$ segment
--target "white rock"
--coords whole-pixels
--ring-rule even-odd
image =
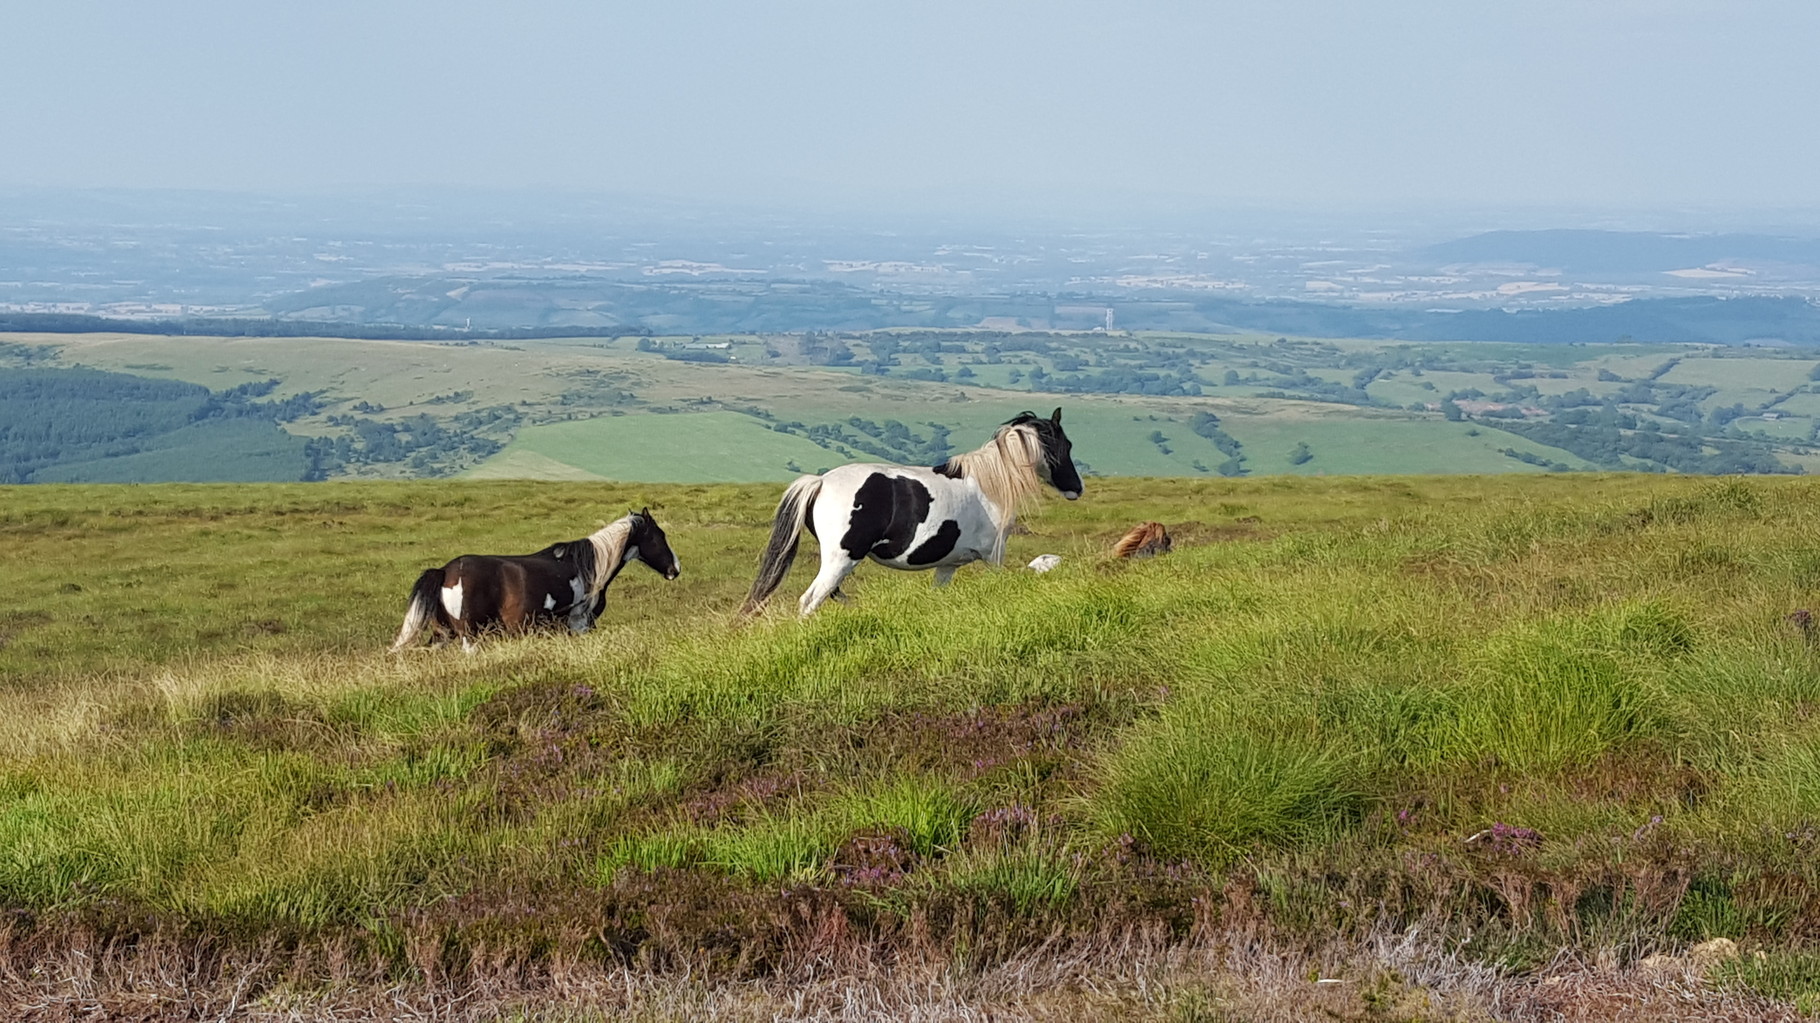
[[[1031,570],[1038,573],[1046,572],[1058,566],[1062,560],[1061,555],[1051,554],[1044,554],[1036,557],[1026,566]]]

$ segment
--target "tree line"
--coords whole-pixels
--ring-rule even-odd
[[[218,393],[196,384],[83,368],[26,368],[0,368],[0,482],[29,483],[37,472],[54,465],[128,456],[159,447],[163,438],[185,428],[229,420],[250,420],[277,424],[306,416],[320,407],[320,396],[310,392],[275,400],[261,400],[278,386],[278,380],[250,382]],[[299,479],[305,466],[298,464]]]

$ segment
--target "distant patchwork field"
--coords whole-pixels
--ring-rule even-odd
[[[0,342],[0,394],[16,396],[60,380],[52,405],[8,400],[0,410],[0,478],[17,482],[448,477],[700,482],[781,480],[856,460],[928,464],[981,443],[998,423],[1022,410],[1062,407],[1084,472],[1101,475],[1204,476],[1561,472],[1593,469],[1709,473],[1803,472],[1819,462],[1820,350],[1701,346],[1362,342],[1258,336],[890,330],[883,333],[598,338],[476,343],[113,335],[9,335]],[[83,413],[159,401],[157,416]],[[189,390],[148,398],[148,381]]]

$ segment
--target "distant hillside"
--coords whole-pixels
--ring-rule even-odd
[[[1528,231],[1493,231],[1422,248],[1419,254],[1438,263],[1508,263],[1560,269],[1569,273],[1620,274],[1657,272],[1696,267],[1729,260],[1820,266],[1820,239],[1747,234],[1689,235],[1564,229]]]
[[[20,364],[14,381],[58,384],[68,390],[67,408],[20,385],[0,395],[12,420],[5,450],[15,480],[251,478],[222,454],[247,440],[285,441],[271,422],[314,405],[286,429],[308,440],[282,477],[477,476],[686,482],[780,480],[845,462],[878,460],[927,465],[978,442],[1017,410],[1066,407],[1083,473],[1192,477],[1301,474],[1562,472],[1591,469],[1731,474],[1820,472],[1820,346],[1735,347],[1634,343],[1505,345],[1470,342],[1331,342],[1258,331],[1237,334],[897,330],[859,333],[745,334],[453,344],[357,340],[27,334],[0,353]],[[1614,313],[1661,308],[1680,311],[1676,337],[1742,332],[1739,323],[1791,335],[1813,311],[1803,303],[1696,300],[1581,311],[1587,332],[1636,328]],[[1529,325],[1530,313],[1433,314],[1441,337]],[[197,440],[189,459],[157,453],[183,448]],[[204,413],[231,400],[236,416]],[[1157,299],[1158,316],[1173,315],[1172,299]],[[1264,309],[1229,304],[1219,315]]]
[[[0,312],[0,333],[113,333],[176,336],[305,338],[324,337],[372,340],[526,340],[555,337],[620,336],[646,332],[639,329],[598,329],[575,326],[549,327],[466,328],[457,330],[444,326],[412,325],[388,321],[371,322],[327,321],[273,317],[190,317],[146,319],[107,317],[85,314]]]
[[[276,312],[335,319],[268,318],[133,320],[57,314],[0,314],[0,332],[115,333],[467,341],[653,334],[788,333],[906,328],[957,329],[999,320],[1039,329],[1084,330],[1100,324],[1109,308],[1119,329],[1205,333],[1267,332],[1306,337],[1561,343],[1643,342],[1736,344],[1762,340],[1806,345],[1820,343],[1820,308],[1802,298],[1759,296],[1638,299],[1605,306],[1451,311],[1400,306],[1355,306],[1284,300],[1250,301],[1163,289],[1108,296],[1022,294],[951,296],[898,293],[817,282],[704,281],[638,286],[603,280],[518,278],[492,281],[456,300],[445,296],[462,288],[454,278],[437,277],[330,287],[269,302]]]
[[[1608,343],[1621,342],[1737,344],[1752,341],[1778,341],[1795,345],[1820,344],[1820,307],[1800,298],[1752,297],[1726,298],[1698,297],[1636,300],[1610,305],[1568,309],[1470,310],[1457,311],[1359,308],[1288,302],[1249,303],[1213,301],[1198,304],[1195,311],[1242,329],[1275,331],[1317,337],[1352,337],[1422,341],[1475,341],[1529,343]]]
[[[0,482],[288,481],[311,478],[306,440],[285,433],[276,420],[312,409],[310,396],[279,402],[255,401],[278,383],[252,384],[217,393],[190,383],[87,369],[0,368]]]

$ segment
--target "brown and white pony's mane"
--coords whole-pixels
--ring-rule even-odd
[[[1116,558],[1130,558],[1134,556],[1149,556],[1169,550],[1169,538],[1166,529],[1162,523],[1151,521],[1142,523],[1128,531],[1114,546],[1113,553]]]
[[[623,559],[632,532],[634,515],[628,515],[606,525],[586,538],[593,549],[595,559],[587,593],[590,601],[599,596],[618,570]]]
[[[974,480],[993,509],[1001,546],[1021,507],[1041,495],[1043,484],[1037,472],[1037,463],[1043,457],[1040,440],[1034,427],[1024,423],[1000,427],[988,442],[974,451],[954,455],[937,470],[945,475]]]

